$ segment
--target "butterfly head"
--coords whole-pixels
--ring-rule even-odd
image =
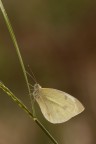
[[[34,85],[34,90],[36,90],[36,91],[42,87],[37,83]]]
[[[34,86],[33,96],[35,97],[38,96],[39,89],[42,87],[40,86],[37,82]]]

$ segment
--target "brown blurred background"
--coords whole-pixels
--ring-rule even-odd
[[[95,106],[96,98],[96,1],[92,0],[80,0],[74,1],[68,0],[63,1],[45,0],[26,0],[22,1],[16,0],[2,0],[6,9],[14,30],[20,49],[27,71],[30,64],[30,67],[34,73],[39,83],[44,87],[50,87],[59,89],[68,93],[79,99],[83,103],[86,108],[84,112],[65,123],[57,125],[50,124],[44,119],[37,105],[36,106],[36,111],[38,117],[60,144],[96,144],[96,110]],[[28,116],[25,112],[21,109],[5,94],[0,89],[0,144],[34,144],[44,144],[42,143],[50,144],[52,143],[37,125]],[[8,31],[5,24],[4,19],[0,11],[0,79],[6,86],[12,90],[16,96],[20,99],[30,108],[30,101],[25,81],[16,52],[11,39]],[[31,79],[31,83],[34,84],[34,83]]]

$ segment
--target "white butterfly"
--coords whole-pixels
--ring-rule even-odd
[[[66,93],[56,89],[48,88],[43,88],[38,84],[36,83],[34,86],[34,88],[33,95],[40,107],[41,111],[46,119],[50,122],[55,124],[56,123],[61,123],[66,121],[77,115],[83,111],[84,109],[84,107],[79,100],[78,100],[72,96]]]

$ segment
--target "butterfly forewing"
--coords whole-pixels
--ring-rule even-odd
[[[66,93],[59,90],[54,89],[50,88],[40,88],[40,90],[38,92],[38,97],[37,95],[36,100],[39,105],[42,112],[44,116],[49,122],[54,123],[61,123],[66,121],[82,112],[84,109],[83,105],[75,98],[72,96]]]

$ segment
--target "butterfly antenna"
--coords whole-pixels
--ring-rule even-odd
[[[28,64],[29,70],[30,70],[31,74],[27,72],[27,74],[34,80],[35,83],[37,83],[37,81],[35,76],[33,72],[30,68]],[[31,75],[31,74],[33,74]]]
[[[26,70],[27,75],[32,78],[32,79],[36,84],[37,82],[33,76],[28,72]]]

